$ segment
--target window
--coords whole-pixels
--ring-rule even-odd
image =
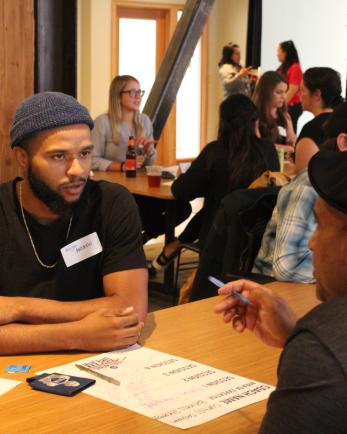
[[[140,82],[141,86],[146,92],[142,102],[141,109],[143,108],[150,91],[171,36],[182,13],[182,6],[176,5],[163,5],[157,4],[153,7],[148,5],[134,5],[115,1],[114,6],[115,15],[113,21],[113,66],[112,75],[123,74],[134,75]],[[200,149],[205,143],[205,130],[202,120],[205,109],[203,102],[205,99],[203,93],[205,89],[202,78],[203,63],[205,59],[203,53],[206,45],[200,40],[183,80],[176,99],[176,103],[169,116],[157,147],[158,153],[158,163],[166,165],[176,164],[177,160],[187,160],[192,159],[199,153]],[[187,107],[189,107],[189,116],[187,116]]]

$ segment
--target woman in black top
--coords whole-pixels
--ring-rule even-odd
[[[275,171],[279,170],[279,163],[276,151],[273,143],[260,139],[256,136],[257,110],[255,105],[247,96],[240,94],[230,96],[220,104],[220,118],[218,140],[209,143],[192,163],[187,172],[179,177],[172,185],[173,195],[178,199],[185,201],[190,201],[201,196],[205,199],[203,209],[191,222],[178,239],[167,245],[153,264],[156,268],[167,265],[177,254],[181,242],[194,241],[198,232],[199,243],[202,247],[221,200],[226,194],[236,189],[249,187],[250,183],[268,169]],[[193,239],[187,239],[193,234]]]
[[[310,159],[319,149],[325,138],[323,127],[325,123],[329,118],[332,112],[334,107],[343,102],[340,76],[338,72],[329,67],[314,67],[307,70],[304,74],[301,86],[301,99],[304,110],[311,112],[315,116],[314,119],[305,124],[301,131],[296,143],[295,156],[295,170],[296,174],[306,168]]]

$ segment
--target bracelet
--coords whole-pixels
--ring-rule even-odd
[[[123,162],[121,162],[120,167],[120,172],[123,172],[123,168],[125,163]]]

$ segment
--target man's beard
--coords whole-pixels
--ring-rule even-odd
[[[69,218],[73,213],[75,206],[79,202],[80,198],[75,202],[71,204],[66,201],[63,197],[51,189],[41,178],[34,174],[31,163],[29,164],[28,171],[28,180],[32,191],[38,199],[39,199],[55,214],[60,216]],[[78,179],[86,182],[86,178],[80,178]]]

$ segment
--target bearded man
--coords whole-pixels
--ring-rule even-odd
[[[89,179],[93,148],[90,132],[94,124],[86,108],[71,96],[56,92],[45,92],[33,95],[22,102],[16,110],[10,136],[14,156],[23,174],[21,178],[0,185],[0,355],[64,350],[105,351],[129,346],[137,342],[147,311],[147,270],[142,246],[141,227],[137,207],[130,193],[122,186],[101,181],[96,182]]]

